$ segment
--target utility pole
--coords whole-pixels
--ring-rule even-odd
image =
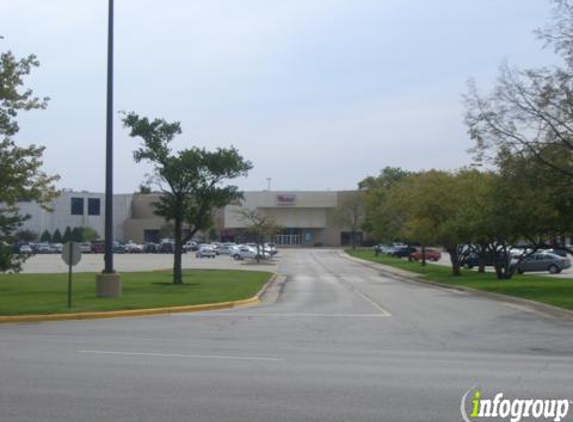
[[[109,0],[108,25],[107,71],[107,93],[106,116],[106,170],[105,213],[105,248],[104,255],[105,267],[102,273],[96,276],[96,297],[116,297],[121,296],[121,283],[119,275],[115,272],[113,262],[113,242],[114,238],[113,229],[113,76],[114,12],[114,5],[113,0]]]

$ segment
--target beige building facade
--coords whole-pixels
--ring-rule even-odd
[[[350,192],[320,192],[298,191],[277,192],[271,191],[244,192],[244,199],[240,205],[231,205],[217,211],[215,218],[215,229],[218,240],[242,242],[250,240],[247,229],[250,223],[241,216],[241,210],[254,210],[261,215],[270,217],[283,230],[270,239],[276,244],[286,246],[338,246],[350,243],[350,228],[340,226],[339,210],[341,199]],[[153,202],[158,201],[158,194],[135,194],[132,201],[131,216],[124,222],[124,235],[135,242],[158,241],[160,228],[165,224],[164,220],[153,213]],[[362,233],[358,233],[358,238],[362,239]]]

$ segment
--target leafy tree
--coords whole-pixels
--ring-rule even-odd
[[[96,230],[90,227],[80,227],[81,239],[81,241],[86,242],[92,242],[98,239],[99,235]]]
[[[272,216],[267,215],[255,209],[244,208],[237,211],[240,220],[246,224],[246,231],[250,234],[255,236],[257,245],[257,261],[260,261],[260,254],[261,246],[265,241],[265,239],[271,239],[273,235],[283,230],[282,226],[278,225]]]
[[[153,164],[155,180],[162,194],[158,202],[154,204],[156,214],[173,223],[175,244],[173,274],[173,284],[182,284],[181,258],[182,254],[182,246],[185,240],[190,239],[199,231],[211,227],[215,210],[239,200],[242,196],[237,187],[223,183],[241,176],[245,176],[253,165],[241,157],[235,148],[220,148],[213,152],[200,148],[194,147],[174,153],[171,149],[171,143],[176,136],[182,133],[179,122],[169,123],[162,119],[149,120],[134,113],[128,113],[123,120],[124,126],[130,130],[130,136],[142,138],[143,143],[134,153],[135,162],[147,161]],[[183,234],[183,225],[189,227],[185,238]]]
[[[366,191],[365,201],[366,205],[365,220],[363,226],[366,231],[379,241],[389,241],[396,240],[399,236],[399,231],[402,226],[403,217],[397,209],[388,199],[389,189],[400,181],[410,173],[400,168],[389,167],[385,167],[377,177],[369,176],[359,183],[359,189]]]
[[[64,243],[63,241],[63,237],[59,229],[56,229],[52,237],[52,242],[55,243]]]
[[[24,77],[30,74],[31,70],[40,64],[33,55],[18,60],[11,52],[0,53],[0,204],[0,244],[4,245],[14,240],[13,233],[30,216],[22,215],[18,212],[17,202],[24,199],[32,200],[47,208],[47,204],[58,195],[53,183],[59,178],[55,176],[49,176],[41,170],[44,148],[33,145],[26,147],[17,146],[12,137],[18,133],[19,127],[16,118],[19,112],[36,109],[42,109],[46,107],[48,99],[35,97],[31,89],[24,89]],[[10,249],[3,246],[0,261],[0,271],[14,270],[19,272],[21,263],[18,258],[11,255]]]
[[[548,28],[537,31],[539,38],[554,49],[564,59],[565,65],[521,70],[512,68],[507,65],[502,66],[497,85],[490,94],[482,95],[478,92],[474,82],[470,82],[469,90],[466,99],[467,114],[466,119],[470,135],[475,142],[475,151],[477,160],[496,160],[499,153],[534,157],[539,163],[569,179],[573,180],[573,127],[571,123],[573,115],[573,2],[569,0],[553,0],[554,10],[552,22]],[[557,156],[553,153],[557,148],[565,155]]]
[[[398,182],[411,173],[398,167],[393,167],[387,166],[381,170],[379,176],[369,176],[364,179],[360,181],[358,185],[360,190],[365,190],[367,191],[378,188],[387,188]]]
[[[52,237],[49,231],[48,230],[44,230],[41,235],[40,240],[42,242],[52,242]]]
[[[159,230],[160,237],[163,239],[172,239],[174,236],[174,227],[173,223],[168,221],[161,225],[160,229]]]
[[[350,229],[352,249],[356,249],[356,240],[357,234],[362,228],[365,222],[366,214],[366,209],[365,192],[357,191],[355,192],[346,192],[341,194],[342,196],[337,211],[336,219],[341,227]]]
[[[17,232],[15,236],[17,241],[22,242],[28,243],[29,242],[33,242],[37,240],[38,239],[38,235],[37,233],[30,230],[24,229],[26,230],[21,230]]]

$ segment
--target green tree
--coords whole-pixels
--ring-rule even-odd
[[[63,243],[63,237],[59,229],[56,229],[53,234],[52,238],[52,242],[55,243]]]
[[[15,237],[17,241],[22,242],[28,243],[29,242],[35,242],[38,238],[38,234],[35,232],[30,230],[24,229],[25,230],[20,230],[16,233]]]
[[[83,240],[83,236],[82,229],[79,227],[74,227],[71,232],[70,240],[74,242],[82,242]]]
[[[155,179],[162,194],[158,202],[154,204],[156,214],[173,223],[175,244],[173,274],[173,284],[182,284],[181,260],[183,243],[194,236],[198,231],[207,229],[212,226],[214,211],[219,208],[239,200],[242,196],[237,187],[232,185],[223,185],[228,181],[247,174],[253,165],[241,157],[235,148],[220,148],[213,152],[195,147],[174,153],[171,149],[171,143],[176,136],[182,133],[179,122],[169,123],[162,119],[149,120],[134,113],[128,113],[123,120],[125,127],[129,129],[131,137],[140,137],[143,141],[142,146],[134,151],[135,162],[147,161],[153,164]],[[187,236],[183,236],[183,225],[188,227]]]
[[[83,226],[85,227],[80,227],[81,237],[81,241],[86,242],[92,242],[98,239],[100,237],[99,236],[98,232],[94,229],[90,227],[87,227]]]
[[[174,226],[172,222],[168,221],[161,225],[159,232],[161,239],[172,239],[174,236]]]
[[[270,239],[276,234],[283,230],[283,227],[277,224],[273,217],[265,214],[255,209],[243,208],[237,211],[239,218],[246,226],[246,232],[254,236],[255,236],[257,245],[257,261],[260,262],[260,252],[266,239]]]
[[[385,167],[377,177],[370,176],[358,183],[360,189],[366,192],[365,201],[365,220],[363,225],[364,229],[374,237],[377,241],[390,241],[397,240],[399,236],[399,231],[402,226],[403,221],[403,217],[400,213],[387,198],[389,193],[390,188],[411,173],[399,168],[389,167]]]
[[[69,227],[71,226],[67,226],[62,237],[62,243],[66,243],[73,240],[72,235],[72,229]]]
[[[48,98],[36,98],[31,90],[24,88],[24,78],[30,74],[31,70],[40,64],[33,55],[18,60],[11,52],[0,53],[0,204],[0,244],[4,245],[14,240],[13,234],[29,216],[19,214],[17,205],[18,201],[26,199],[35,201],[45,208],[58,194],[53,184],[59,177],[49,176],[41,170],[44,148],[34,145],[23,147],[17,146],[12,137],[18,133],[19,126],[16,120],[20,111],[46,108]],[[21,263],[18,257],[12,256],[9,248],[4,246],[1,253],[0,264],[0,271],[14,270],[19,272]]]
[[[48,243],[52,242],[52,237],[49,231],[48,230],[44,230],[41,235],[40,240],[42,242],[48,242]]]

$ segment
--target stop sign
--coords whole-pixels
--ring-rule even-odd
[[[81,259],[81,253],[80,244],[77,242],[67,242],[64,246],[62,252],[62,258],[66,264],[73,266],[77,265]]]

